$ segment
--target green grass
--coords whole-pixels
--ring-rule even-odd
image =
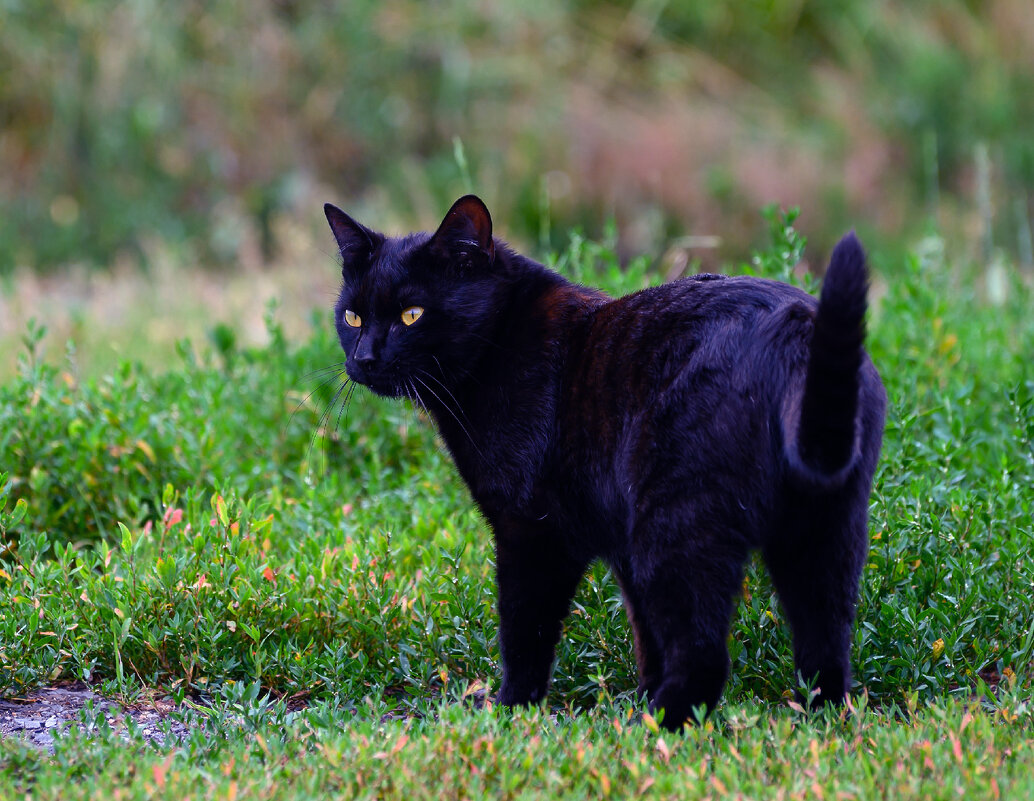
[[[98,380],[77,381],[70,366],[36,359],[37,332],[29,332],[18,375],[0,388],[0,538],[0,693],[11,696],[56,680],[84,679],[109,696],[132,702],[161,693],[206,709],[206,723],[182,745],[154,748],[116,733],[60,740],[53,759],[8,741],[0,745],[0,796],[30,792],[37,798],[164,794],[168,797],[400,797],[562,795],[634,795],[847,797],[1023,796],[1033,776],[1031,683],[1034,660],[1034,534],[1034,386],[1027,361],[1034,348],[1031,288],[1010,272],[1001,304],[986,301],[983,276],[942,255],[930,240],[902,267],[880,264],[869,346],[891,396],[887,433],[871,511],[872,548],[863,583],[854,655],[856,716],[807,718],[787,703],[793,682],[789,632],[764,571],[752,565],[730,639],[733,670],[721,707],[707,726],[678,735],[659,734],[649,717],[640,723],[631,640],[615,582],[601,566],[585,579],[561,642],[548,709],[511,714],[471,703],[499,677],[490,535],[429,425],[414,409],[357,392],[344,411],[333,402],[339,353],[327,320],[301,345],[288,345],[271,315],[269,347],[241,350],[224,331],[211,353],[180,347],[180,363],[162,371],[131,363]],[[624,293],[652,279],[644,261],[620,271],[612,248],[576,237],[555,262],[567,273]],[[773,247],[735,270],[787,278],[803,243],[775,217]],[[91,784],[73,784],[100,765],[104,773]]]
[[[177,750],[129,747],[109,728],[94,737],[63,741],[53,759],[7,745],[0,791],[12,795],[30,790],[36,799],[104,798],[117,787],[125,798],[238,798],[261,799],[350,797],[425,799],[458,798],[888,798],[1024,798],[1034,789],[1031,706],[1010,697],[994,712],[947,702],[893,720],[867,709],[846,720],[803,717],[788,709],[749,701],[728,707],[707,725],[674,736],[637,723],[627,707],[602,704],[590,713],[549,715],[540,710],[515,712],[475,711],[458,704],[437,708],[437,718],[381,722],[320,707],[280,717],[260,709],[235,731],[225,720],[213,719]]]

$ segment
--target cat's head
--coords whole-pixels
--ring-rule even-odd
[[[350,378],[382,395],[419,397],[427,400],[470,371],[488,343],[495,318],[499,278],[495,269],[496,253],[490,214],[481,199],[468,194],[453,205],[434,234],[421,233],[395,238],[370,230],[330,203],[323,207],[341,254],[343,283],[335,309],[335,322]]]

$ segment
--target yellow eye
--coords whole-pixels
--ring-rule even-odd
[[[417,306],[413,306],[406,309],[402,312],[401,318],[404,324],[408,326],[416,322],[424,312],[424,308]]]
[[[346,324],[354,328],[360,327],[362,322],[360,316],[350,310],[345,310],[344,317]]]

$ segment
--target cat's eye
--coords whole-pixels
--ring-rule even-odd
[[[354,328],[360,327],[362,322],[360,316],[350,310],[345,310],[344,315],[344,319],[347,325]]]
[[[406,325],[409,326],[416,322],[424,312],[424,308],[417,306],[413,306],[404,310],[401,315],[402,322]]]

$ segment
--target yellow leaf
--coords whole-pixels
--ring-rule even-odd
[[[934,642],[932,648],[932,660],[938,660],[943,653],[945,649],[945,645],[944,640],[940,638]]]
[[[142,439],[138,439],[134,445],[145,454],[152,463],[156,463],[156,457],[154,451],[148,443]]]
[[[225,499],[220,495],[216,495],[215,500],[216,513],[220,523],[225,527],[229,525],[229,521]]]
[[[942,339],[938,346],[939,355],[945,355],[955,348],[958,342],[958,338],[954,333],[950,333]]]

